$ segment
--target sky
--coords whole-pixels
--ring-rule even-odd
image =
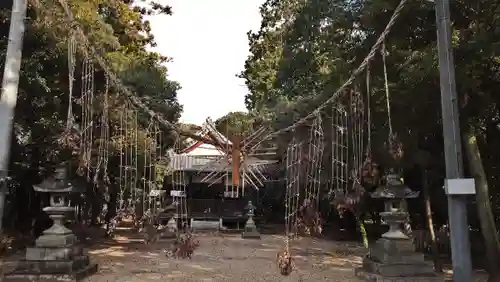
[[[178,93],[179,102],[183,105],[184,109],[180,122],[191,123],[201,125],[208,116],[214,120],[232,111],[245,111],[244,98],[248,91],[243,80],[236,77],[239,72],[243,70],[244,63],[249,53],[249,48],[246,33],[250,30],[258,30],[260,23],[259,7],[265,0],[164,0],[159,3],[171,5],[173,12],[173,16],[159,15],[150,17],[152,30],[158,45],[154,50],[172,58],[173,62],[167,63],[169,79],[179,82],[182,88]]]

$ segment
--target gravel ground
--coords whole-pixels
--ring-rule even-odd
[[[85,280],[89,282],[117,281],[115,282],[136,281],[230,281],[235,282],[256,281],[358,281],[354,276],[354,269],[361,261],[360,257],[355,255],[357,250],[358,254],[362,250],[357,246],[340,245],[335,243],[305,238],[292,242],[292,251],[297,269],[288,278],[280,275],[276,265],[276,255],[283,247],[283,236],[264,235],[261,240],[242,239],[240,235],[226,235],[220,236],[204,234],[200,234],[195,237],[200,241],[200,246],[195,252],[191,260],[180,260],[167,258],[163,250],[169,243],[165,241],[150,245],[141,244],[140,239],[133,239],[122,236],[116,236],[114,242],[103,243],[89,250],[92,261],[99,264],[99,272]]]
[[[195,252],[192,259],[179,260],[166,257],[163,250],[171,244],[166,239],[151,245],[145,245],[135,232],[120,230],[113,240],[102,241],[93,240],[91,247],[87,250],[92,262],[99,264],[99,272],[87,278],[84,282],[122,282],[179,281],[200,282],[204,281],[231,282],[241,282],[250,281],[254,282],[277,281],[289,282],[310,281],[316,282],[323,281],[335,282],[340,281],[360,281],[354,277],[354,268],[360,265],[362,256],[365,252],[359,244],[351,243],[330,241],[308,238],[303,238],[292,241],[291,246],[296,268],[289,277],[280,276],[276,263],[276,255],[284,246],[283,236],[263,235],[261,240],[242,239],[240,235],[229,235],[195,234],[195,238],[200,241],[200,246]],[[24,251],[7,258],[0,258],[0,282],[2,273],[11,271],[15,266],[17,260],[24,258]],[[473,281],[487,281],[483,273],[478,273]],[[449,279],[451,273],[448,269],[445,276]]]

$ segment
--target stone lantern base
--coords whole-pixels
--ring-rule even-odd
[[[78,281],[87,276],[97,272],[97,264],[91,264],[88,256],[83,254],[82,248],[76,245],[77,241],[76,237],[71,231],[60,224],[62,215],[51,214],[52,207],[43,209],[54,219],[54,225],[45,231],[43,235],[36,240],[35,247],[28,247],[26,250],[26,256],[24,260],[18,262],[16,269],[12,272],[5,275],[2,281],[9,282],[13,282],[38,281],[42,282],[55,281]]]
[[[416,198],[420,192],[413,192],[409,187],[405,186],[398,174],[390,174],[385,177],[385,185],[378,187],[376,191],[371,193],[371,197],[377,199],[383,199],[385,202],[385,212],[380,213],[381,217],[389,226],[388,232],[384,233],[382,236],[370,250],[369,254],[364,258],[362,267],[356,269],[356,276],[366,281],[381,282],[410,282],[444,281],[443,278],[435,274],[433,263],[424,260],[424,254],[415,252],[412,240],[402,232],[401,226],[409,216],[406,210],[406,200]]]
[[[258,230],[252,217],[253,216],[250,216],[247,221],[245,225],[244,230],[242,233],[242,238],[247,239],[259,239],[262,237],[261,236]]]
[[[246,207],[248,211],[247,216],[248,214],[248,218],[245,225],[244,229],[242,233],[242,238],[249,239],[258,239],[262,238],[257,228],[253,219],[255,206],[252,203],[252,201],[249,201]]]
[[[362,267],[355,270],[356,276],[366,281],[381,282],[420,282],[435,281],[443,282],[445,279],[435,274],[434,270],[433,263],[424,260],[424,254],[415,252],[413,244],[410,239],[401,239],[381,238],[376,242],[375,246],[370,249],[370,253],[364,258]]]

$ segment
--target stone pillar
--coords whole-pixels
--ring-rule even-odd
[[[242,234],[242,238],[249,239],[260,239],[261,237],[260,233],[258,232],[257,228],[253,219],[255,206],[254,208],[253,204],[250,200],[247,205],[248,213],[248,219],[245,225],[244,230]]]
[[[433,263],[424,260],[424,254],[415,252],[412,240],[401,231],[401,226],[407,218],[408,214],[404,207],[404,200],[418,197],[418,192],[413,191],[402,183],[396,175],[388,175],[386,180],[387,185],[379,188],[370,196],[385,200],[385,211],[381,213],[381,217],[389,226],[389,230],[371,247],[369,253],[364,257],[362,267],[356,269],[356,276],[367,281],[385,281],[390,282],[397,281],[399,282],[410,281],[414,282],[419,281],[423,282],[432,281],[445,281],[442,277],[437,276],[434,271]]]
[[[74,212],[74,208],[68,205],[67,197],[69,193],[74,192],[73,186],[66,180],[66,167],[61,167],[56,170],[56,174],[39,185],[34,187],[35,191],[45,193],[50,193],[50,206],[43,209],[53,220],[53,225],[42,234],[35,242],[35,247],[27,247],[25,260],[19,262],[17,267],[13,272],[6,274],[3,281],[76,281],[97,271],[97,264],[90,264],[89,257],[83,254],[82,248],[76,245],[77,241],[76,237],[72,232],[64,226],[64,216],[70,212]]]

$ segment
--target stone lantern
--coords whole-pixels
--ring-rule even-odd
[[[408,213],[406,209],[406,200],[418,197],[419,192],[412,191],[409,187],[405,185],[397,174],[388,174],[385,179],[385,185],[377,188],[375,192],[371,193],[371,198],[385,200],[385,211],[380,214],[382,218],[389,226],[389,230],[371,247],[368,255],[363,259],[363,267],[356,269],[356,275],[368,281],[444,281],[434,273],[433,264],[424,260],[424,254],[415,252],[412,240],[402,231],[401,226],[408,218]]]
[[[253,219],[255,207],[252,203],[252,201],[249,201],[246,207],[247,211],[248,219],[245,225],[242,235],[243,238],[254,239],[260,239],[260,234],[257,229],[257,228]]]
[[[375,192],[371,193],[371,197],[375,199],[385,200],[385,211],[380,214],[382,218],[389,226],[389,231],[382,235],[383,238],[400,239],[410,239],[407,235],[402,232],[401,225],[408,219],[408,213],[406,207],[406,200],[418,197],[419,192],[413,191],[402,182],[397,174],[390,174],[386,176],[385,185],[378,188]]]
[[[164,201],[165,196],[166,192],[165,190],[152,189],[149,193],[149,198],[150,206],[152,207],[152,211],[151,211],[155,218],[155,221],[158,217],[158,213],[162,212],[162,204]],[[156,220],[155,222],[154,220],[153,224],[157,224]]]
[[[34,186],[34,190],[41,193],[49,193],[50,197],[50,206],[43,209],[53,221],[53,225],[42,234],[36,241],[34,247],[28,247],[26,250],[26,258],[18,264],[18,266],[13,272],[6,275],[4,281],[19,281],[19,279],[32,279],[32,281],[47,279],[70,281],[76,281],[83,277],[96,272],[97,268],[97,264],[90,264],[88,256],[84,255],[81,247],[76,246],[77,240],[75,235],[69,229],[64,226],[64,219],[67,214],[75,211],[75,207],[70,207],[68,197],[71,192],[78,192],[67,178],[67,168],[64,166],[59,166],[53,175],[45,180],[40,184]]]

